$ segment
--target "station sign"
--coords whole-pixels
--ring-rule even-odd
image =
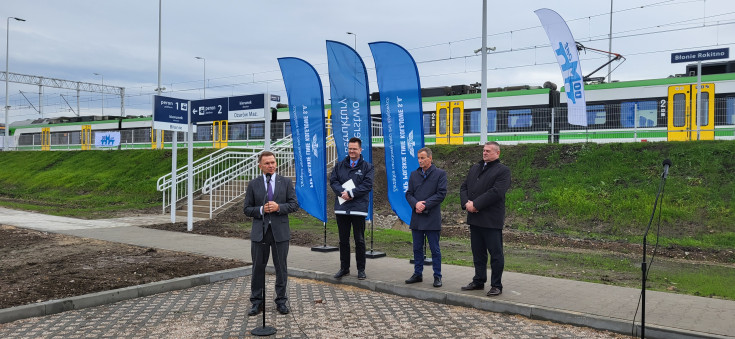
[[[261,94],[249,95],[233,97],[229,97],[229,121],[232,122],[264,120],[265,116],[265,95]]]
[[[192,123],[208,122],[224,120],[228,120],[229,104],[227,96],[222,98],[218,98],[198,100],[191,101],[191,113]]]
[[[188,131],[188,107],[189,101],[181,99],[154,95],[154,110],[154,122],[153,129],[186,132]]]
[[[671,63],[675,63],[690,62],[710,60],[721,59],[725,59],[729,58],[729,48],[721,48],[717,49],[703,50],[697,51],[693,51],[674,53],[671,54]]]

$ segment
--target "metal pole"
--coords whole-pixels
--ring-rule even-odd
[[[481,100],[480,139],[480,146],[487,142],[487,100],[487,0],[483,0],[482,39],[482,68],[481,91]]]
[[[203,57],[196,56],[195,59],[203,60],[203,75],[204,73],[203,82],[203,99],[206,99],[206,59]]]
[[[264,126],[264,150],[270,150],[271,142],[271,123],[270,100],[270,96],[269,91],[266,91],[264,101],[264,121],[265,125]]]
[[[187,185],[187,231],[191,232],[193,229],[193,131],[191,117],[191,101],[188,101],[187,108],[187,113],[189,117],[188,122],[188,145],[187,160],[188,164]]]
[[[702,90],[701,71],[702,73],[701,66],[701,59],[697,64],[697,80],[696,101],[695,122],[697,130],[697,139],[695,140],[700,140],[700,116],[702,112],[701,105],[701,94]]]
[[[159,0],[159,14],[158,37],[158,77],[157,86],[156,90],[158,95],[160,96],[162,91],[161,82],[161,34],[162,28],[161,30],[162,14],[162,0]],[[153,137],[157,138],[157,134],[155,129],[153,128],[154,124],[153,118],[151,120],[152,136]],[[162,139],[160,145],[162,149]]]
[[[20,18],[14,17],[7,17],[6,40],[6,58],[5,81],[5,131],[3,143],[5,152],[9,150],[9,96],[8,91],[9,79],[9,75],[8,71],[9,67],[9,25],[10,19],[14,19],[17,21],[26,21]]]
[[[638,116],[638,107],[636,102],[634,105],[634,142],[637,142],[637,134]]]
[[[178,132],[173,130],[172,153],[172,164],[171,168],[172,174],[171,178],[172,182],[171,187],[170,201],[171,209],[171,223],[176,223],[176,199],[177,201],[176,193],[177,183],[176,185],[177,178],[176,174],[177,170],[177,138]]]
[[[612,30],[613,24],[612,20],[613,8],[613,0],[611,0],[610,19],[609,43],[609,46],[608,51],[612,52]],[[608,83],[612,82],[611,73],[611,68],[612,54],[608,53]]]
[[[99,73],[94,73],[92,74],[101,76],[101,81],[102,99],[102,105],[101,114],[104,118],[104,78],[103,74]]]

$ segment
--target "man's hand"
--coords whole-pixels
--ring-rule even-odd
[[[465,207],[468,212],[475,213],[479,211],[475,208],[473,203],[472,201],[468,201],[465,205]]]
[[[347,191],[343,191],[341,195],[341,198],[347,201],[352,200],[352,198]]]
[[[264,213],[271,213],[278,212],[280,209],[280,207],[276,202],[272,201],[268,201],[263,207],[263,208]]]
[[[416,203],[415,209],[418,214],[422,213],[425,209],[425,201],[420,201]]]

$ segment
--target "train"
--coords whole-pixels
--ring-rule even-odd
[[[735,73],[706,74],[701,76],[701,91],[695,76],[676,76],[657,79],[591,84],[585,84],[588,126],[569,125],[565,89],[548,82],[540,86],[522,86],[488,89],[487,106],[487,140],[507,144],[529,143],[622,142],[709,140],[735,140]],[[43,119],[11,124],[12,144],[19,150],[66,150],[95,148],[89,145],[92,133],[108,131],[121,131],[121,149],[161,147],[157,140],[162,140],[164,148],[170,146],[173,131],[153,131],[150,117],[87,117]],[[481,137],[481,105],[479,89],[477,84],[427,88],[422,90],[424,144],[478,144]],[[265,122],[229,123],[225,121],[216,121],[210,124],[198,125],[194,138],[194,147],[253,147],[264,144]],[[286,137],[290,134],[289,111],[285,104],[271,110],[271,141]],[[373,145],[379,146],[383,143],[380,113],[379,93],[371,93],[371,106]],[[331,108],[328,104],[325,108],[326,117],[331,118]],[[179,142],[186,140],[180,131]]]

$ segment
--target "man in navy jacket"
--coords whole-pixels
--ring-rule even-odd
[[[504,265],[504,261],[502,231],[504,226],[506,191],[510,188],[511,176],[510,169],[499,161],[500,147],[497,142],[487,142],[483,148],[483,160],[471,167],[467,176],[460,189],[460,198],[462,208],[467,210],[467,222],[470,226],[471,244],[475,273],[472,282],[460,289],[465,290],[473,290],[484,289],[484,285],[487,280],[487,258],[489,250],[491,267],[491,287],[487,295],[496,296],[501,294],[503,287],[501,281]]]
[[[418,160],[420,167],[410,174],[408,188],[406,192],[406,198],[412,209],[410,227],[412,231],[414,260],[414,274],[404,283],[409,284],[422,282],[422,277],[424,258],[424,238],[428,239],[429,247],[432,254],[432,263],[434,274],[433,287],[442,287],[441,260],[441,254],[439,244],[439,240],[441,228],[441,204],[447,194],[447,177],[446,172],[431,164],[433,159],[431,149],[425,147],[418,151]]]
[[[275,285],[277,310],[282,314],[287,314],[291,311],[286,305],[288,299],[287,294],[288,275],[287,270],[287,259],[289,247],[290,233],[288,214],[297,211],[299,207],[293,184],[290,179],[276,174],[277,166],[275,155],[269,151],[264,151],[258,156],[259,167],[264,174],[253,179],[248,185],[245,196],[244,205],[244,214],[252,218],[251,243],[251,254],[253,265],[251,280],[251,294],[250,299],[252,306],[248,315],[253,316],[258,314],[264,310],[263,292],[265,287],[265,269],[269,259],[270,252],[273,253],[276,281]]]
[[[372,164],[365,161],[361,155],[361,139],[354,137],[348,141],[348,156],[343,160],[335,164],[330,176],[330,186],[336,195],[335,202],[335,211],[339,234],[340,264],[340,269],[333,278],[339,279],[350,273],[350,246],[349,242],[350,234],[350,228],[352,228],[355,241],[356,263],[358,274],[357,278],[361,280],[366,279],[365,266],[366,266],[365,221],[368,214],[369,200],[369,194],[372,189],[374,172]],[[351,185],[346,183],[351,180]]]

